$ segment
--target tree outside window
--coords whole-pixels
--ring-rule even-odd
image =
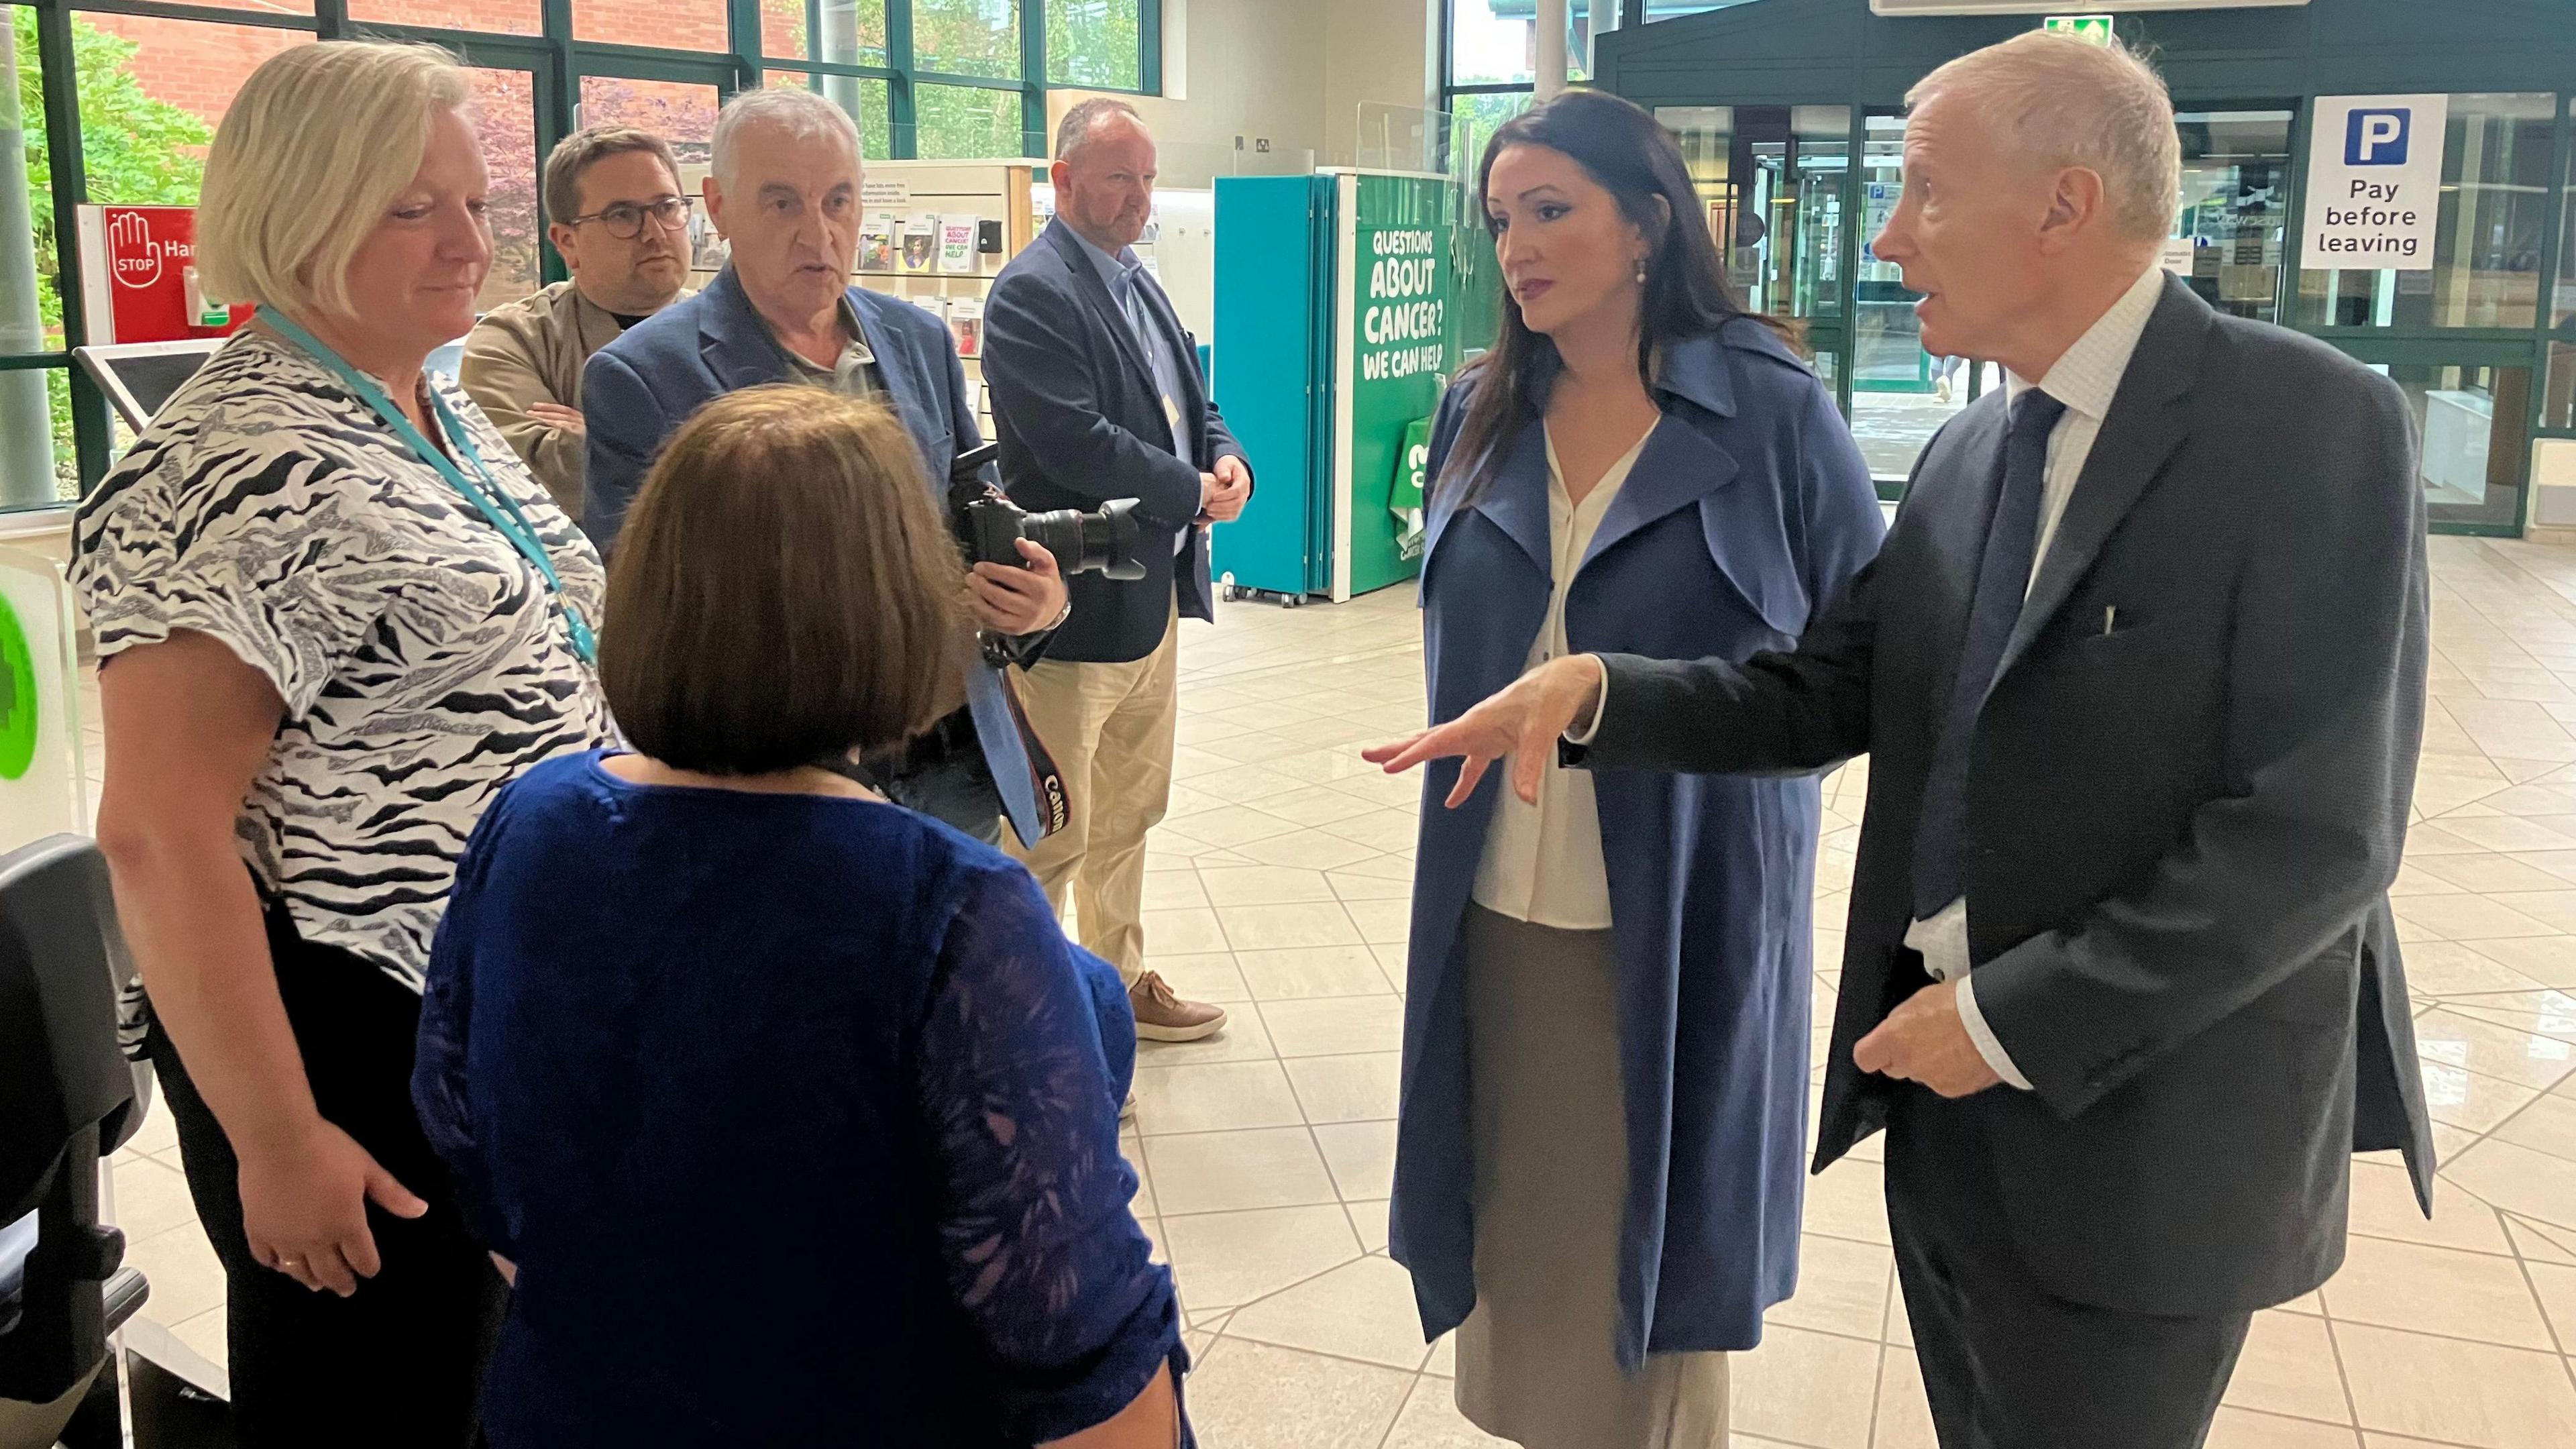
[[[84,166],[92,196],[125,204],[195,204],[214,126],[182,106],[148,95],[132,67],[141,46],[75,15],[71,22]],[[40,310],[44,352],[66,349],[57,269],[59,257],[34,10],[14,5],[11,9],[17,102],[24,119],[25,210],[33,243],[33,277],[0,277],[0,299],[33,290]],[[78,481],[66,372],[46,372],[55,471],[61,498],[77,497]],[[0,208],[18,201],[14,196],[0,199]]]

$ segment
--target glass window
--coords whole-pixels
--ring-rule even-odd
[[[2433,522],[2511,524],[2520,521],[2522,488],[2528,462],[2532,375],[2528,367],[2377,365],[2375,369],[2399,384],[2413,408],[2422,440],[2421,482]]]
[[[819,75],[807,72],[772,69],[764,74],[765,87],[805,87],[821,92],[857,118],[862,135],[862,156],[867,161],[891,157],[890,82],[880,79]]]
[[[475,69],[469,71],[480,142],[491,180],[487,214],[494,241],[494,259],[478,301],[478,310],[486,310],[526,297],[540,288],[542,223],[540,217],[533,77],[526,71]]]
[[[2269,322],[2277,320],[2290,165],[2291,111],[2187,112],[2177,116],[2183,155],[2182,209],[2170,236],[2193,243],[2188,271],[2171,258],[2167,263],[2210,304],[2235,315]]]
[[[1450,84],[1458,85],[1531,82],[1535,77],[1537,0],[1454,0],[1451,10]],[[1588,75],[1590,7],[1595,0],[1568,0],[1567,76],[1581,80]],[[1596,0],[1606,7],[1617,0]]]
[[[2570,152],[2563,205],[2565,218],[2560,241],[2560,272],[2556,281],[2549,338],[2548,396],[2542,425],[2560,429],[2576,429],[2576,150]],[[2570,101],[2571,115],[2576,115],[2576,101]]]
[[[1023,130],[1022,94],[1018,90],[932,84],[915,87],[916,125],[914,156],[927,159],[987,159],[1016,157],[1035,154]]]
[[[1666,107],[1656,114],[1675,133],[1705,209],[1705,218],[1739,297],[1753,310],[1805,318],[1839,316],[1843,186],[1849,167],[1849,109],[1836,106],[1792,107]]]
[[[368,22],[454,29],[492,33],[534,35],[542,32],[542,0],[348,0],[349,19],[361,26]]]
[[[2306,269],[2301,272],[2297,319],[2305,326],[2527,328],[2537,325],[2540,269],[2552,188],[2549,175],[2556,110],[2555,97],[2543,94],[2454,94],[2450,98],[2435,254],[2431,270],[2393,271]]]
[[[196,204],[207,150],[234,95],[261,62],[313,36],[300,31],[140,16],[82,13],[70,18],[84,162],[90,199],[98,204]],[[36,272],[33,296],[45,351],[67,345],[56,278],[57,234],[50,196],[51,175],[42,115],[39,61],[32,9],[12,6],[12,42],[25,135],[23,193],[12,180],[0,185],[0,194],[25,197],[24,235],[31,239],[24,263],[0,260],[18,281],[0,281],[0,306],[7,306],[10,331],[23,334],[26,267]],[[78,480],[67,372],[23,373],[31,382],[0,382],[0,398],[16,392],[27,407],[30,385],[44,388],[55,497],[76,496]],[[11,479],[0,496],[19,499],[32,484]],[[21,436],[17,418],[11,416],[1,434]],[[13,340],[0,349],[19,351]]]
[[[1894,212],[1902,193],[1902,149],[1907,123],[1901,116],[1867,116],[1860,182],[1862,195],[1861,250],[1854,281],[1853,333],[1847,363],[1852,373],[1852,427],[1875,478],[1902,481],[1929,438],[1974,397],[2000,381],[1998,371],[1953,358],[1935,358],[1924,351],[1914,307],[1921,295],[1904,287],[1899,266],[1878,258],[1871,246]]]
[[[706,52],[726,52],[730,47],[726,0],[572,0],[574,36],[580,40]]]
[[[0,58],[14,82],[0,97],[0,355],[40,353],[62,348],[60,297],[54,285],[49,171],[38,75],[34,11],[13,6],[8,27],[0,27]],[[78,480],[66,376],[57,369],[0,372],[0,436],[12,441],[0,454],[0,509],[48,505],[77,495]]]
[[[68,371],[57,366],[35,369],[0,371],[0,432],[12,440],[11,447],[0,455],[0,516],[15,509],[48,507],[78,499],[80,491],[77,455],[69,405]]]
[[[765,56],[866,65],[886,65],[886,0],[762,0],[762,45]]]
[[[581,79],[579,125],[615,124],[635,127],[658,133],[671,143],[676,158],[684,168],[710,160],[712,133],[720,106],[719,91],[711,85],[629,79],[618,77],[590,76]]]
[[[915,64],[919,71],[1017,80],[1021,75],[1019,0],[911,0]],[[924,128],[928,127],[928,101],[921,101]],[[1017,154],[1017,150],[977,153],[1000,155]]]
[[[73,18],[75,58],[82,117],[82,150],[90,201],[105,204],[195,204],[202,178],[205,152],[234,95],[260,63],[290,46],[311,42],[313,36],[298,31],[127,15],[89,14]],[[35,64],[31,48],[20,57],[22,66]]]
[[[1530,91],[1455,94],[1448,99],[1452,120],[1453,173],[1472,177],[1480,167],[1486,146],[1498,128],[1530,107],[1534,98]]]
[[[1045,8],[1047,79],[1050,84],[1137,91],[1142,85],[1142,37],[1140,27],[1140,0],[1048,0]]]

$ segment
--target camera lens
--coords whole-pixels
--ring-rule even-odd
[[[1139,531],[1133,515],[1136,499],[1113,500],[1094,513],[1060,510],[1026,514],[1017,521],[1020,535],[1050,551],[1064,574],[1098,571],[1110,579],[1129,580],[1144,578],[1146,571],[1138,551]]]
[[[1136,499],[1119,499],[1108,502],[1094,514],[1080,517],[1084,546],[1083,558],[1086,567],[1097,567],[1111,580],[1132,580],[1144,578],[1146,571],[1139,553],[1139,528],[1133,516]]]
[[[1066,576],[1080,572],[1089,565],[1083,554],[1082,514],[1073,509],[1026,513],[1019,521],[1020,536],[1047,550],[1056,560],[1059,568]]]

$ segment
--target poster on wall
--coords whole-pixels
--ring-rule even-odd
[[[1434,409],[1455,364],[1453,234],[1459,224],[1459,190],[1445,181],[1407,176],[1360,174],[1356,182],[1347,257],[1355,315],[1346,324],[1352,355],[1348,396],[1351,536],[1347,550],[1350,593],[1362,593],[1410,577],[1419,570],[1420,534],[1409,529],[1396,493],[1405,468],[1409,432]]]
[[[2433,268],[2447,125],[2447,95],[2320,96],[2314,105],[2303,236],[2303,268],[2414,272]]]
[[[209,295],[198,272],[194,247],[195,208],[186,206],[86,206],[79,207],[77,224],[87,307],[83,342],[88,345],[178,341],[227,335],[249,317],[253,307]]]

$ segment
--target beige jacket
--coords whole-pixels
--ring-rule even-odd
[[[581,519],[586,441],[581,434],[548,426],[529,416],[529,405],[546,401],[579,408],[583,370],[590,357],[621,333],[614,316],[584,296],[569,279],[486,314],[467,338],[459,372],[462,385],[570,518]]]

